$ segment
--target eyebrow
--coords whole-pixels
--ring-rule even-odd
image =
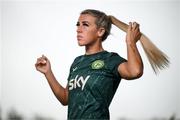
[[[91,23],[88,21],[82,21],[82,23],[85,23],[90,25]],[[76,22],[79,23],[80,23],[80,21]]]
[[[86,23],[91,24],[87,21],[82,21],[82,23]]]

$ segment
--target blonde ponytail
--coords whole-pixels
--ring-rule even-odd
[[[142,34],[140,38],[140,41],[142,46],[149,61],[153,70],[157,75],[158,71],[163,69],[169,66],[170,60],[169,62],[169,57],[154,45],[150,39],[142,33],[140,34]],[[113,24],[125,32],[127,32],[128,26],[127,24],[119,20],[113,16],[109,16],[111,19],[112,24]]]

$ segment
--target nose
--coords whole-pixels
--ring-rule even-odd
[[[81,33],[82,31],[82,27],[81,26],[77,26],[77,30],[76,31],[77,33]]]

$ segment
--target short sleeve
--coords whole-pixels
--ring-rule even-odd
[[[122,57],[116,53],[111,53],[111,55],[109,59],[109,66],[112,72],[112,73],[114,76],[115,77],[118,79],[121,79],[121,76],[118,71],[118,66],[123,63],[127,61],[127,60]]]

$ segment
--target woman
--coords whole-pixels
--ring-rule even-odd
[[[126,36],[127,54],[127,60],[119,56],[117,53],[109,52],[103,49],[102,42],[106,39],[110,32],[111,24],[114,24],[116,19],[112,16],[108,16],[104,13],[97,10],[88,9],[81,12],[80,16],[77,23],[77,39],[79,46],[85,46],[85,54],[77,57],[71,66],[67,84],[66,88],[62,87],[58,82],[53,74],[51,69],[50,62],[47,57],[43,56],[37,59],[37,61],[35,65],[37,70],[44,74],[53,92],[59,101],[64,105],[68,105],[68,119],[110,119],[109,110],[109,106],[115,93],[118,86],[122,78],[129,80],[138,78],[142,76],[143,72],[143,64],[139,52],[137,48],[136,43],[140,38],[141,34],[139,29],[139,25],[135,22],[129,24],[128,31]]]

